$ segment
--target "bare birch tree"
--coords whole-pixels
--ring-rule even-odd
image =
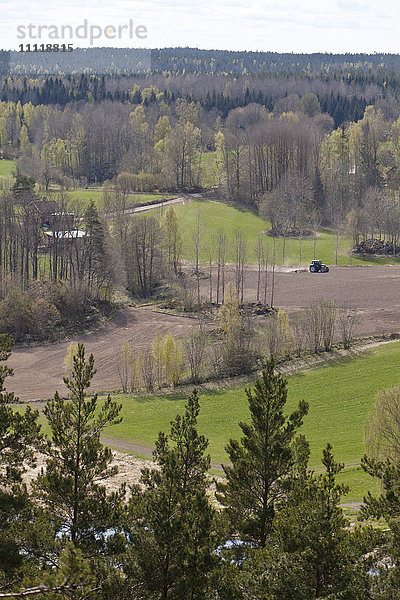
[[[199,267],[201,250],[202,248],[201,244],[202,230],[202,224],[201,220],[200,209],[197,212],[195,226],[192,232],[192,241],[194,253],[195,265],[195,271],[197,287],[197,305],[199,310],[201,304],[200,287],[200,271]]]
[[[216,298],[216,302],[217,306],[224,302],[225,286],[225,267],[226,263],[227,243],[227,238],[222,229],[219,229],[217,235],[217,281]]]
[[[234,245],[235,263],[235,287],[237,295],[240,300],[240,304],[243,304],[244,298],[244,291],[245,269],[247,243],[246,239],[243,234],[240,230],[236,230],[235,233]]]

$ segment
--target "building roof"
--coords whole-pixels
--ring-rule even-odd
[[[72,230],[70,231],[45,231],[44,234],[51,238],[64,239],[68,240],[69,239],[76,239],[86,237],[86,232],[82,230]]]
[[[51,216],[75,216],[75,213],[71,212],[60,211],[58,212],[53,212],[52,211]]]
[[[42,200],[32,201],[32,203],[31,203],[41,214],[54,213],[60,212],[60,208],[57,202],[53,200],[50,200],[44,199]]]

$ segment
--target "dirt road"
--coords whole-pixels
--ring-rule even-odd
[[[125,210],[125,215],[132,215],[136,214],[150,211],[155,209],[159,209],[164,210],[170,206],[186,204],[193,198],[199,198],[203,196],[197,193],[195,194],[189,194],[179,197],[173,198],[169,200],[163,201],[157,203],[149,204],[138,206],[133,206]],[[106,215],[110,218],[116,215],[118,213],[111,212]]]
[[[162,208],[162,209],[167,208],[171,206],[184,204],[188,202],[190,198],[188,197],[179,197],[167,201],[154,204],[141,206],[132,208],[126,211],[131,214],[143,212],[148,212],[146,211]]]

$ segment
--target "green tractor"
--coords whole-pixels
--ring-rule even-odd
[[[318,273],[318,272],[322,273],[326,273],[329,271],[329,267],[327,265],[323,264],[321,260],[312,260],[310,265],[309,266],[309,271],[312,273]]]

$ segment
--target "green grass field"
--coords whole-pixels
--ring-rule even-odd
[[[209,260],[209,249],[217,247],[215,241],[219,229],[223,230],[230,244],[227,261],[233,263],[235,231],[240,230],[247,239],[247,255],[246,262],[251,265],[257,262],[255,249],[258,237],[261,233],[270,227],[262,218],[250,211],[219,202],[194,200],[185,206],[176,206],[175,210],[178,216],[183,239],[183,257],[189,260],[194,260],[194,253],[192,237],[197,224],[197,217],[200,213],[202,245],[201,243],[201,259],[206,262]],[[328,264],[335,264],[336,237],[329,229],[321,229],[316,240],[316,257]],[[285,246],[285,265],[297,267],[300,263],[300,243],[298,239],[286,239]],[[303,238],[302,243],[302,256],[301,265],[307,265],[314,257],[314,238]],[[347,266],[350,262],[349,252],[350,244],[348,239],[341,237],[339,245],[338,264]],[[392,262],[390,258],[371,258],[365,260],[353,256],[353,264],[384,264]],[[275,238],[275,244],[276,264],[283,265],[283,238]],[[274,239],[265,235],[268,245],[270,260],[272,260]]]
[[[78,202],[84,206],[88,205],[92,199],[97,204],[98,200],[102,198],[102,188],[94,189],[77,188],[77,189],[67,191],[67,195],[73,203]]]
[[[0,160],[0,177],[4,177],[6,178],[13,177],[14,175],[15,165],[15,161],[11,160]]]
[[[336,460],[344,463],[346,467],[339,480],[349,485],[350,491],[344,502],[361,502],[368,490],[375,494],[378,490],[377,482],[364,473],[359,465],[364,452],[364,426],[371,411],[378,391],[400,383],[400,342],[391,342],[354,357],[338,359],[288,378],[288,392],[287,413],[295,409],[301,398],[309,402],[309,411],[301,431],[310,442],[310,467],[319,473],[322,469],[321,458],[323,449],[329,441],[333,446]],[[125,440],[152,447],[160,431],[168,431],[170,422],[177,414],[183,412],[187,394],[173,393],[168,395],[137,397],[129,395],[115,395],[114,399],[122,404],[123,422],[106,430],[106,437]],[[214,465],[228,460],[224,448],[229,439],[240,437],[239,421],[249,419],[248,406],[244,386],[231,388],[200,391],[200,402],[199,429],[209,440],[209,449]],[[42,415],[41,419],[45,434],[49,432]]]
[[[209,151],[202,154],[201,159],[201,168],[202,176],[201,183],[203,187],[208,188],[219,184],[218,176],[217,157],[217,153]]]
[[[364,452],[363,433],[368,414],[372,410],[376,394],[381,389],[390,387],[400,382],[400,342],[394,342],[374,349],[358,357],[339,360],[289,378],[287,412],[293,410],[301,399],[308,400],[310,407],[302,431],[310,442],[311,452],[310,464],[313,469],[320,470],[322,450],[328,442],[333,444],[336,459],[344,463],[346,469],[341,479],[352,487],[347,501],[361,501],[368,488],[376,493],[377,485],[359,467],[360,460]],[[170,423],[176,414],[183,411],[186,395],[177,393],[169,396],[154,396],[139,398],[122,395],[115,398],[123,404],[123,422],[107,430],[107,436],[128,440],[152,446],[160,430],[167,431]],[[214,464],[226,460],[224,448],[230,437],[241,437],[238,422],[249,418],[247,401],[243,386],[226,390],[207,391],[200,393],[201,411],[199,418],[199,430],[209,438],[209,450]]]
[[[72,190],[68,190],[66,193],[73,203],[78,202],[83,207],[87,206],[92,199],[97,204],[102,199],[102,187],[97,188],[77,188]],[[150,202],[156,199],[167,199],[176,197],[176,194],[148,193],[137,193],[135,194],[129,194],[127,201],[127,206],[133,206],[138,203],[146,202]],[[48,192],[50,198],[52,194],[57,195],[56,190]]]

